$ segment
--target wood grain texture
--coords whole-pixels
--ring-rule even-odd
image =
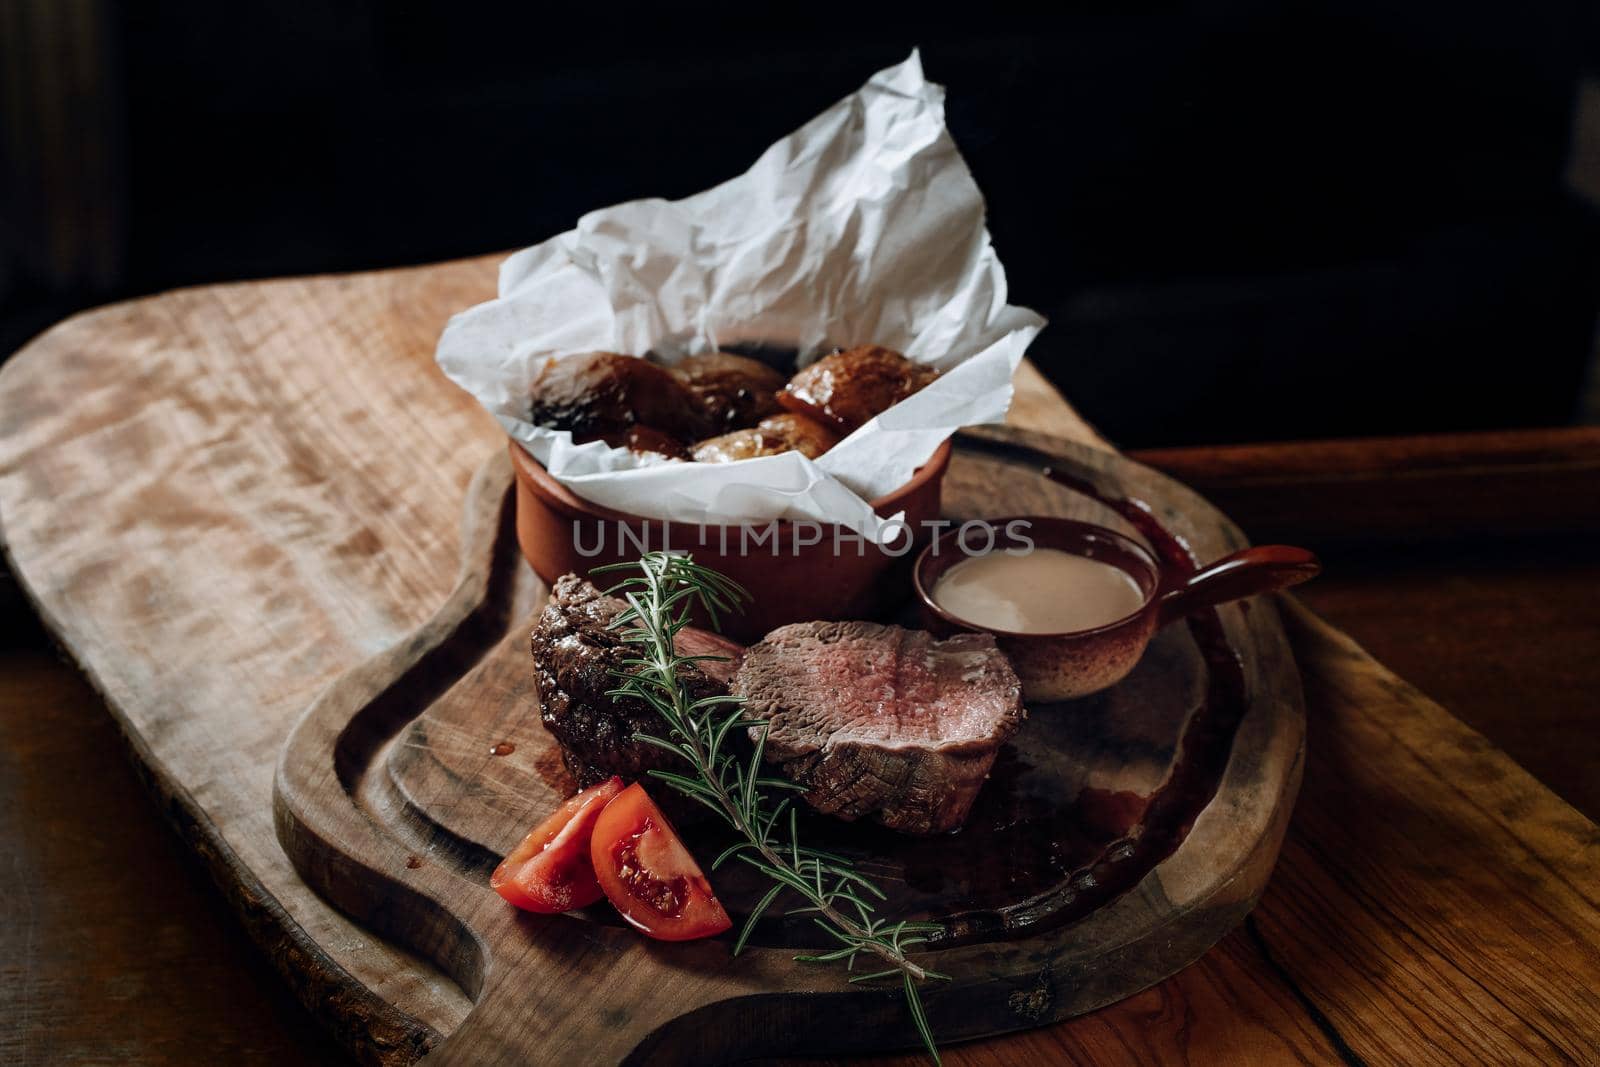
[[[7,857],[0,871],[0,1063],[26,1065],[192,1062],[201,1050],[229,1063],[301,1063],[332,1067],[344,1062],[296,1003],[276,972],[261,959],[188,850],[155,818],[144,787],[131,771],[124,742],[100,700],[38,639],[8,644],[0,654],[0,839]]]
[[[74,317],[33,342],[0,370],[0,519],[14,570],[43,617],[118,715],[164,806],[306,1003],[356,1050],[375,1056],[405,1035],[394,1012],[449,1029],[464,1016],[468,1002],[431,968],[370,938],[316,898],[294,874],[272,834],[271,771],[291,722],[327,683],[419,625],[451,589],[459,555],[459,502],[474,468],[501,443],[491,419],[432,368],[431,348],[448,313],[493,291],[493,263],[481,260],[437,269],[205,288],[117,305]]]
[[[301,998],[349,1049],[374,1060],[404,1039],[381,1028],[389,1003],[448,1032],[468,1004],[437,971],[355,928],[303,887],[272,839],[268,807],[273,758],[294,718],[325,684],[417,626],[443,601],[457,575],[459,502],[475,467],[501,445],[491,421],[433,370],[432,345],[447,315],[493,293],[494,258],[404,271],[217,287],[174,293],[81,315],[47,332],[0,370],[0,517],[19,580],[120,721],[164,811]],[[1290,627],[1307,685],[1311,734],[1305,789],[1280,870],[1249,925],[1171,981],[1082,1020],[950,1050],[946,1063],[1079,1062],[1332,1062],[1352,1048],[1373,1062],[1457,1062],[1462,1040],[1486,1049],[1533,1043],[1543,1033],[1578,1062],[1593,1062],[1600,1022],[1580,991],[1598,988],[1592,902],[1559,884],[1595,884],[1596,829],[1437,706],[1314,623]],[[1084,425],[1036,376],[1023,373],[1014,416],[1039,429],[1081,435]],[[259,714],[230,717],[239,693]],[[1346,811],[1362,811],[1365,825],[1340,825]],[[1472,850],[1437,849],[1464,835]]]
[[[1600,688],[1600,596],[1600,538],[1566,534],[1523,539],[1474,540],[1447,545],[1381,543],[1325,553],[1326,574],[1334,577],[1304,588],[1302,602],[1332,624],[1357,636],[1367,651],[1481,733],[1545,785],[1592,820],[1600,817],[1600,731],[1596,731],[1596,695]],[[1588,492],[1600,498],[1599,475]]]
[[[1357,645],[1297,606],[1285,613],[1291,629],[1306,650],[1305,671],[1321,683],[1312,702],[1308,752],[1326,799],[1304,813],[1287,850],[1293,857],[1256,920],[1276,959],[1355,1053],[1374,1062],[1593,1062],[1600,1045],[1600,830],[1533,780],[1487,741],[1368,658]]]
[[[1555,792],[1593,818],[1600,810],[1600,739],[1594,728],[1593,650],[1600,647],[1600,539],[1600,427],[1567,428],[1143,451],[1134,456],[1190,484],[1215,501],[1255,540],[1285,540],[1312,548],[1322,556],[1328,577],[1296,595],[1330,622],[1360,636],[1370,653],[1484,733]]]
[[[1279,599],[1307,692],[1308,736],[1305,782],[1274,878],[1247,923],[1194,966],[1149,991],[1080,1020],[953,1051],[947,1063],[1148,1063],[1592,1064],[1600,1060],[1600,831],[1495,748],[1290,598]],[[919,1061],[908,1056],[875,1062],[907,1067]]]
[[[1208,497],[1258,539],[1313,539],[1320,544],[1384,538],[1439,542],[1473,536],[1600,530],[1600,426],[1406,437],[1293,442],[1194,449],[1144,450],[1134,457],[1171,474]]]
[[[796,963],[794,951],[827,951],[807,919],[764,922],[737,961],[718,942],[664,947],[635,936],[603,908],[556,919],[519,914],[486,888],[494,863],[571,791],[553,741],[539,723],[526,643],[532,597],[543,592],[529,576],[513,536],[508,462],[496,457],[468,491],[463,578],[443,608],[411,638],[358,668],[324,693],[290,735],[278,767],[274,796],[280,840],[301,874],[348,914],[434,961],[476,1002],[465,1023],[438,1046],[429,1063],[524,1063],[582,1049],[586,1062],[724,1062],[772,1052],[863,1050],[915,1043],[894,991],[847,985],[838,971]],[[1226,636],[1244,671],[1237,695],[1211,673],[1184,625],[1164,629],[1134,673],[1111,691],[1073,704],[1033,706],[1030,723],[1007,744],[962,833],[930,841],[822,820],[805,831],[812,845],[851,855],[888,895],[880,913],[945,924],[922,962],[954,977],[924,992],[935,1031],[944,1040],[1026,1028],[1091,1010],[1143,989],[1197,958],[1244,916],[1269,876],[1300,778],[1304,729],[1298,676],[1270,604],[1205,614]],[[1111,508],[1044,478],[1046,469],[1095,483],[1156,513],[1202,562],[1238,547],[1239,533],[1190,491],[1112,453],[1039,435],[992,431],[959,440],[945,488],[945,515],[1046,514],[1124,525]],[[1049,917],[1085,891],[1073,873],[1094,863],[1097,879],[1114,881],[1120,842],[1142,839],[1142,807],[1167,777],[1188,722],[1194,717],[1238,722],[1235,744],[1210,785],[1217,792],[1178,848],[1126,895],[1068,926]],[[719,894],[738,922],[767,887],[739,879],[735,865],[715,876]],[[1012,937],[961,932],[1000,916],[1019,927]],[[721,851],[727,837],[713,832],[693,842],[701,856]],[[1101,841],[1088,841],[1097,804],[1105,808]],[[515,751],[496,757],[490,750],[508,740]]]

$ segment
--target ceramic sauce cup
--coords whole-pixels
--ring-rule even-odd
[[[948,531],[921,552],[912,573],[925,627],[942,635],[963,631],[992,633],[1020,677],[1026,699],[1040,703],[1082,697],[1114,685],[1133,669],[1155,631],[1168,623],[1205,608],[1299,584],[1321,572],[1317,558],[1305,549],[1280,545],[1256,546],[1234,553],[1186,575],[1167,572],[1145,546],[1109,528],[1055,517],[1022,516],[989,520],[995,539],[986,552],[1007,552],[1021,560],[1030,549],[1050,549],[1104,563],[1123,572],[1138,591],[1127,599],[1138,606],[1122,617],[1088,628],[1049,632],[1007,630],[960,617],[935,599],[939,581],[951,568],[974,557],[962,548],[960,528]]]

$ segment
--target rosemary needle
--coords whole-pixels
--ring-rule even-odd
[[[712,871],[733,858],[752,867],[774,882],[744,922],[733,946],[735,955],[742,950],[759,919],[787,890],[805,903],[789,913],[810,913],[818,927],[828,935],[832,948],[794,958],[815,963],[841,962],[852,972],[859,957],[879,968],[850,978],[851,983],[900,977],[915,1029],[936,1065],[940,1058],[918,989],[921,981],[949,979],[912,961],[906,953],[938,925],[884,919],[874,912],[886,895],[845,858],[801,845],[793,800],[804,787],[763,773],[762,758],[767,722],[748,716],[740,698],[725,695],[694,699],[678,677],[681,669],[709,657],[679,655],[674,642],[698,604],[716,625],[719,618],[740,609],[750,595],[735,582],[684,555],[658,551],[645,554],[637,563],[596,567],[596,572],[638,569],[608,592],[622,597],[628,605],[611,624],[637,654],[624,659],[612,696],[639,699],[659,714],[666,728],[662,735],[636,734],[635,739],[676,754],[691,767],[689,775],[653,769],[649,774],[719,814],[739,836],[711,865]],[[729,750],[728,740],[735,730],[756,730],[754,751],[746,761]]]

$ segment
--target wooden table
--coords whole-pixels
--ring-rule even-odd
[[[1592,596],[1600,555],[1590,539],[1483,541],[1466,522],[1446,553],[1429,547],[1379,551],[1357,531],[1329,555],[1334,568],[1303,597],[1469,719],[1487,739],[1436,708],[1395,701],[1405,685],[1378,671],[1345,700],[1373,712],[1353,720],[1312,699],[1306,783],[1279,872],[1252,920],[1185,973],[1128,1001],[1073,1023],[951,1050],[947,1062],[1129,1062],[1160,1058],[1402,1062],[1583,1058],[1600,1044],[1594,986],[1549,981],[1541,954],[1561,955],[1567,967],[1600,976],[1600,841],[1592,769],[1600,752],[1582,697],[1600,690],[1600,631]],[[0,818],[12,856],[0,883],[7,910],[0,940],[0,1060],[321,1063],[338,1059],[244,936],[193,858],[162,826],[103,706],[13,602],[0,680]],[[1259,456],[1242,466],[1238,450],[1190,450],[1149,457],[1222,500],[1249,531],[1285,520],[1269,508],[1252,513],[1248,500],[1279,501],[1297,474],[1274,490]],[[1522,440],[1499,472],[1477,455],[1473,478],[1570,478],[1590,492],[1541,528],[1585,529],[1600,483],[1577,461],[1530,461]],[[1289,612],[1311,678],[1360,653],[1304,611]],[[1495,884],[1495,867],[1555,847],[1562,869],[1530,886]],[[1034,425],[1059,425],[1071,415],[1036,378],[1024,379],[1018,417]],[[1503,900],[1507,946],[1455,935],[1482,928],[1483,916],[1459,911],[1465,898]],[[1369,477],[1376,512],[1399,513],[1418,488]],[[1542,788],[1493,747],[1501,743],[1573,805]],[[1414,538],[1428,529],[1428,519],[1382,536]],[[1381,470],[1390,445],[1370,445],[1371,468]],[[1558,905],[1556,930],[1530,899]],[[1320,446],[1301,446],[1279,458],[1315,456]],[[1570,453],[1581,457],[1594,442],[1577,435]],[[1381,837],[1388,850],[1379,863],[1368,846]],[[1329,517],[1305,514],[1308,533]]]

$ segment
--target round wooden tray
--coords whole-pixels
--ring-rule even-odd
[[[278,839],[304,879],[333,904],[376,932],[434,961],[475,1003],[464,1024],[448,1036],[415,1022],[414,1045],[459,1062],[717,1062],[764,1054],[830,1053],[910,1046],[917,1042],[898,990],[846,985],[841,969],[794,962],[795,946],[816,944],[803,922],[768,920],[738,959],[723,940],[671,945],[651,942],[620,926],[604,907],[554,918],[517,913],[486,886],[491,868],[570,788],[554,743],[541,727],[526,634],[544,593],[516,549],[508,460],[502,453],[481,470],[468,495],[462,578],[444,606],[406,641],[349,673],[317,699],[285,743],[274,785]],[[932,841],[815,820],[811,835],[849,853],[890,892],[882,913],[941,922],[946,930],[926,952],[927,964],[955,979],[924,988],[928,1014],[941,1042],[1024,1028],[1092,1010],[1145,988],[1192,962],[1246,915],[1269,877],[1299,784],[1305,735],[1300,683],[1274,608],[1267,602],[1228,606],[1162,632],[1128,680],[1090,700],[1030,708],[1029,722],[1004,750],[964,830]],[[960,434],[944,491],[944,514],[956,519],[1021,512],[1083,518],[1141,536],[1159,526],[1198,563],[1244,547],[1239,531],[1194,492],[1134,462],[1043,435],[998,429]],[[755,888],[718,872],[717,889],[734,913],[752,901]],[[1148,855],[1142,868],[1118,862]]]

